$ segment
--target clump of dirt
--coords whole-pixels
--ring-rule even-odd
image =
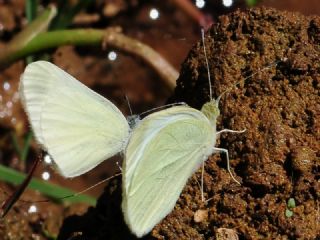
[[[213,94],[215,98],[227,89],[220,102],[221,114],[217,129],[227,128],[237,130],[247,129],[245,133],[237,134],[222,134],[217,144],[218,147],[228,149],[232,168],[241,185],[234,182],[227,171],[225,156],[216,154],[206,161],[204,177],[205,196],[208,201],[202,202],[198,184],[201,175],[200,171],[193,175],[184,189],[173,211],[143,239],[217,239],[223,228],[224,233],[230,229],[241,239],[320,239],[320,91],[320,17],[314,16],[306,17],[298,13],[282,12],[273,9],[259,8],[224,16],[208,32],[205,40],[211,75]],[[115,179],[107,187],[96,208],[92,208],[84,215],[66,219],[61,231],[59,239],[66,239],[76,233],[87,239],[135,239],[124,224],[120,207],[121,199],[121,179]],[[175,94],[170,101],[186,101],[191,107],[199,108],[209,100],[207,70],[202,44],[200,41],[190,52],[182,67]],[[288,206],[287,202],[292,197],[295,201],[295,207]],[[293,212],[292,216],[285,214],[288,207]],[[204,217],[197,218],[200,209]]]

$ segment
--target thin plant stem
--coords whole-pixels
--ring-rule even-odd
[[[186,13],[190,18],[196,22],[203,28],[206,30],[213,24],[213,21],[210,15],[207,15],[202,12],[189,0],[173,0],[173,3],[175,3],[177,7],[178,7]]]
[[[123,52],[132,54],[141,58],[161,76],[165,84],[170,90],[174,89],[176,80],[179,74],[175,68],[158,53],[150,47],[139,41],[124,35],[113,28],[106,29],[108,30],[86,29],[58,30],[50,32],[40,33],[29,41],[28,43],[17,48],[9,54],[5,51],[0,51],[0,69],[18,60],[34,53],[65,45],[84,46],[92,45],[93,46],[106,46],[118,49]]]
[[[33,165],[27,176],[23,181],[18,187],[16,191],[2,204],[0,211],[0,218],[4,218],[11,208],[19,198],[25,190],[29,183],[32,178],[34,172],[40,161],[40,158],[38,158],[33,164]]]
[[[57,11],[54,6],[50,6],[43,11],[41,15],[40,15],[34,20],[29,24],[27,26],[24,30],[19,33],[4,47],[0,51],[0,70],[4,68],[13,63],[15,53],[21,49],[27,46],[30,41],[41,32],[46,31],[51,21],[55,16]],[[30,56],[30,58],[26,60],[29,62],[33,60]],[[32,55],[26,55],[25,58]]]

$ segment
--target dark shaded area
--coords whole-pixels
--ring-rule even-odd
[[[121,207],[121,178],[119,177],[112,181],[107,185],[106,190],[101,196],[98,201],[96,208],[89,208],[88,212],[81,216],[74,215],[66,218],[62,227],[59,235],[58,240],[68,239],[76,233],[80,233],[79,235],[80,239],[107,239],[129,239],[134,238],[125,224],[122,216]],[[71,239],[77,239],[76,237]]]
[[[174,209],[145,239],[214,239],[219,227],[234,229],[241,239],[320,239],[320,233],[320,181],[320,122],[320,99],[319,86],[320,78],[319,17],[315,16],[306,17],[296,13],[282,12],[271,9],[260,8],[241,12],[237,12],[220,18],[219,22],[210,30],[205,42],[208,54],[214,98],[239,81],[253,75],[235,87],[222,97],[220,104],[221,115],[217,129],[229,128],[237,130],[248,129],[244,134],[223,134],[217,145],[229,150],[231,165],[238,179],[242,182],[241,187],[232,181],[226,169],[226,162],[224,155],[215,154],[206,162],[204,179],[206,203],[201,201],[201,195],[197,181],[200,181],[200,171],[191,177]],[[133,239],[123,221],[120,207],[121,197],[121,183],[115,181],[107,187],[96,208],[90,209],[86,215],[66,218],[59,239],[67,239],[77,232],[82,234],[78,239]],[[202,45],[198,43],[190,52],[182,67],[181,73],[175,93],[170,101],[185,101],[197,109],[208,100],[208,79]],[[294,198],[296,203],[292,217],[285,217],[288,198]],[[207,210],[208,218],[200,222],[194,222],[195,212],[200,209]],[[279,64],[265,69],[276,62]]]

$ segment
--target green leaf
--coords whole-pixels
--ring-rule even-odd
[[[77,193],[67,188],[62,187],[39,179],[33,178],[30,182],[28,188],[38,191],[44,195],[54,199],[54,200],[59,201],[75,203],[76,202],[83,202],[92,205],[96,205],[96,199],[90,196],[83,194],[75,195]],[[23,182],[26,177],[26,175],[17,171],[7,167],[0,164],[0,180],[13,184],[17,185]],[[70,196],[68,198],[65,196]]]
[[[252,7],[256,5],[257,5],[257,4],[259,0],[246,0],[246,2],[247,6]]]
[[[292,211],[288,209],[286,209],[285,214],[286,217],[289,218],[293,216],[293,211]]]
[[[295,199],[294,198],[290,198],[288,201],[287,206],[289,209],[295,208],[296,206]]]

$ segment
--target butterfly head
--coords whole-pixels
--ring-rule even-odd
[[[209,120],[212,124],[216,124],[216,120],[220,113],[220,111],[218,107],[219,101],[214,99],[204,104],[201,110],[201,111]]]
[[[137,126],[137,125],[141,119],[139,115],[135,114],[128,116],[127,117],[127,121],[131,129],[132,129]]]

